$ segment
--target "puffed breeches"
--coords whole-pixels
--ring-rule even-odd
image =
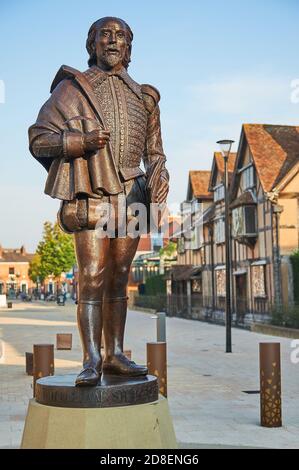
[[[139,209],[137,213],[143,223],[140,226],[140,233],[147,233],[149,229],[149,222],[150,206],[145,185],[146,180],[143,175],[130,182],[129,186],[126,184],[124,188],[124,192],[114,196],[104,196],[98,199],[92,198],[85,195],[80,195],[71,201],[62,201],[57,217],[61,229],[67,233],[76,233],[85,230],[96,230],[107,229],[107,224],[112,232],[111,237],[117,236],[119,230],[124,237],[127,232],[126,228],[130,222],[137,223],[136,214],[136,204],[141,204],[141,215]]]

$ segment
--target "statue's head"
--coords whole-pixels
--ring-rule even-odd
[[[118,65],[122,65],[127,69],[130,62],[133,34],[128,24],[124,21],[118,18],[112,17],[105,17],[94,22],[90,28],[86,44],[86,47],[90,57],[89,56],[88,66],[97,65],[102,66],[108,70],[118,66]]]

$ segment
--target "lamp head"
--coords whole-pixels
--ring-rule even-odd
[[[217,141],[217,144],[220,146],[221,152],[224,158],[228,158],[229,155],[231,150],[232,145],[234,142],[233,140],[223,139],[225,140],[221,140]]]

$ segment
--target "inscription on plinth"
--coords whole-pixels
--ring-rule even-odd
[[[76,374],[44,377],[36,382],[36,401],[41,404],[50,406],[80,408],[102,408],[143,404],[158,401],[158,383],[156,377],[149,375],[145,377],[130,378],[110,375],[103,375],[100,384],[94,387],[75,387]]]

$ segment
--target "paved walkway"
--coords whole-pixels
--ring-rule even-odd
[[[240,330],[233,329],[233,354],[224,354],[225,331],[223,327],[199,322],[168,317],[167,322],[168,356],[168,384],[169,402],[178,441],[185,447],[203,448],[232,447],[299,448],[299,364],[295,365],[290,362],[291,340],[271,337]],[[3,353],[0,359],[0,448],[19,447],[21,439],[28,401],[32,396],[32,378],[25,375],[25,362],[24,353],[32,350],[32,343],[55,342],[57,332],[73,332],[73,351],[55,351],[55,368],[57,374],[79,371],[81,366],[81,350],[76,326],[75,307],[72,303],[60,308],[55,304],[15,304],[12,310],[0,309],[0,335]],[[258,366],[258,344],[262,341],[280,341],[282,348],[283,416],[284,428],[268,429],[259,426],[259,395],[243,393],[246,391],[259,389]],[[132,349],[134,361],[145,363],[145,342],[155,340],[155,322],[148,313],[130,312],[128,318],[126,341],[126,349]]]

